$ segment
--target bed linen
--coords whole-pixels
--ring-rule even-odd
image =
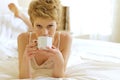
[[[120,78],[119,73],[120,75],[120,64],[114,62],[102,61],[93,59],[85,58],[80,59],[81,56],[76,55],[76,53],[71,53],[71,55],[69,59],[68,66],[67,64],[66,77],[64,78],[54,78],[46,76],[45,77],[41,76],[39,76],[32,79],[34,80],[119,80]],[[15,79],[17,80],[18,78],[18,58],[14,55],[9,55],[5,54],[6,55],[1,56],[0,61],[0,79],[3,80],[11,80]],[[13,52],[14,51],[8,50],[4,52],[11,52],[9,51]],[[18,53],[17,52],[16,49],[14,52]],[[4,54],[4,53],[0,53],[0,54]]]
[[[62,78],[54,78],[47,76],[39,76],[32,79],[34,80],[120,80],[120,49],[120,45],[119,43],[107,42],[102,41],[90,40],[81,39],[73,38],[71,53],[70,57],[68,61],[66,73],[66,77]],[[16,18],[12,15],[7,15],[9,14],[0,16],[0,56],[0,80],[13,80],[13,79],[17,80],[18,78],[18,60],[17,43],[17,36],[21,33],[27,31],[27,28],[25,24],[20,20]]]

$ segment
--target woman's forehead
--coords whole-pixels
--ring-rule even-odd
[[[35,20],[34,18],[34,23],[42,23],[40,24],[45,23],[56,23],[56,21],[52,19],[48,18],[36,18]]]

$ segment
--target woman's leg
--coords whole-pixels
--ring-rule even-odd
[[[10,3],[8,6],[9,9],[13,12],[15,17],[20,18],[28,27],[28,31],[32,31],[32,25],[29,19],[27,18],[29,17],[27,17],[22,13],[18,10],[17,6],[13,3]]]

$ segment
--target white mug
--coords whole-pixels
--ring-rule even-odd
[[[38,45],[38,49],[42,48],[40,49],[46,49],[46,47],[52,47],[52,37],[41,36],[37,38],[39,39],[37,40],[38,44],[37,47]]]

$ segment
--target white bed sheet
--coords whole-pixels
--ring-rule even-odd
[[[83,51],[80,52],[80,50],[76,52],[77,51],[73,51],[76,49],[72,49],[73,50],[70,57],[68,62],[66,74],[69,75],[65,78],[59,78],[55,79],[57,78],[48,77],[44,77],[40,76],[33,79],[36,80],[119,80],[120,78],[119,73],[120,75],[120,63],[116,62],[117,63],[111,61],[105,60],[104,61],[102,60],[89,57],[81,56],[81,55],[85,53],[82,53]],[[6,46],[5,47],[5,44],[3,48],[0,48],[0,54],[3,56],[0,56],[0,79],[4,80],[5,79],[18,79],[18,62],[17,53],[16,42],[13,40],[12,39],[9,43],[9,47],[10,47],[10,43],[11,45],[11,49]],[[75,44],[76,39],[73,39],[73,41],[72,48],[74,47],[74,48],[79,44]],[[85,41],[88,42],[90,41]],[[92,56],[93,56],[93,54],[91,55]],[[81,40],[80,38],[79,40]],[[14,42],[14,46],[13,44]],[[99,57],[101,57],[100,55]],[[89,53],[88,54],[90,55]]]
[[[71,53],[74,53],[81,52],[78,54],[76,54],[82,57],[96,60],[105,61],[111,62],[120,63],[120,43],[109,42],[96,40],[92,40],[80,39],[73,39],[73,42],[72,49],[75,49],[71,51],[73,52]]]
[[[66,72],[67,76],[68,77],[62,78],[43,77],[41,76],[34,78],[34,80],[120,80],[120,75],[119,77],[120,71],[120,52],[119,47],[120,49],[120,44],[116,43],[99,41],[92,40],[88,40],[80,39],[73,38],[71,53],[68,63]],[[17,42],[17,35],[21,33],[22,32],[27,31],[26,25],[21,21],[20,20],[15,18],[11,15],[3,15],[5,16],[0,16],[0,55],[0,80],[9,80],[18,79],[18,61]]]

